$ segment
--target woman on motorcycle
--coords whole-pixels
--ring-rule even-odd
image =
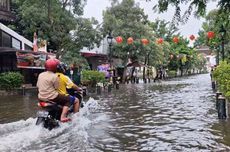
[[[55,73],[57,70],[57,66],[59,65],[60,61],[56,59],[48,59],[45,63],[45,67],[46,71],[39,74],[37,83],[38,91],[39,92],[38,95],[39,100],[46,101],[51,101],[56,103],[59,105],[63,106],[61,115],[60,120],[62,122],[66,122],[72,120],[69,118],[67,118],[67,114],[70,106],[70,97],[67,96],[62,94],[58,93],[59,83],[59,79],[57,75]]]
[[[75,106],[74,107],[74,113],[78,112],[79,110],[80,104],[80,100],[76,97],[72,96],[68,94],[67,89],[72,89],[79,92],[80,91],[82,91],[82,89],[72,82],[70,78],[66,75],[65,75],[67,70],[67,66],[63,63],[60,63],[57,67],[57,71],[56,73],[59,79],[59,85],[58,90],[59,94],[66,95],[64,96],[69,96],[71,100],[71,105]]]

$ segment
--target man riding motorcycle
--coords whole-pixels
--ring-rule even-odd
[[[64,63],[60,63],[57,67],[57,71],[56,73],[59,79],[59,86],[57,90],[58,90],[59,94],[66,95],[64,96],[69,96],[71,100],[71,104],[74,105],[73,111],[74,113],[79,112],[80,103],[80,99],[79,99],[76,97],[72,96],[68,94],[67,89],[72,89],[76,91],[81,92],[82,90],[82,89],[72,82],[70,78],[64,74],[66,74],[67,67]]]
[[[71,100],[72,99],[68,96],[58,93],[59,83],[59,79],[57,75],[54,73],[57,71],[57,67],[60,63],[60,61],[56,59],[48,59],[45,63],[45,67],[46,71],[39,74],[37,83],[38,91],[38,99],[44,101],[51,101],[56,103],[59,105],[63,106],[62,111],[60,118],[61,123],[62,122],[66,122],[71,120],[71,119],[67,117],[67,114],[70,106]]]

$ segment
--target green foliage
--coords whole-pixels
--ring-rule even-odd
[[[202,28],[202,30],[198,32],[199,36],[198,38],[195,42],[195,46],[199,46],[206,45],[210,47],[210,49],[211,49],[218,54],[218,51],[219,53],[221,48],[220,48],[222,41],[223,40],[224,40],[225,44],[225,57],[228,57],[228,59],[226,60],[230,61],[229,55],[230,55],[229,49],[230,47],[229,38],[230,40],[230,30],[229,32],[230,26],[229,21],[230,17],[230,13],[228,12],[223,12],[223,10],[213,10],[209,12],[205,18],[207,20],[203,23]],[[207,33],[208,31],[212,31],[215,33],[215,37],[211,39],[208,39],[207,37]],[[225,36],[224,34],[223,39],[220,32],[222,25],[226,31]]]
[[[90,87],[95,87],[97,83],[104,83],[105,81],[105,75],[104,73],[92,70],[86,70],[82,71],[82,77],[81,81],[83,85],[92,86]]]
[[[186,22],[191,14],[194,12],[195,15],[198,16],[204,16],[206,12],[207,2],[209,1],[205,0],[167,0],[159,0],[157,5],[153,6],[155,7],[153,8],[161,13],[164,12],[168,10],[170,5],[174,6],[175,8],[175,13],[173,18],[175,22]],[[228,0],[218,0],[218,3],[219,9],[226,13],[230,11],[230,1]],[[183,14],[181,7],[185,8],[184,4],[187,4],[187,7],[186,12],[185,10]],[[152,0],[145,0],[148,1],[154,1]]]
[[[174,55],[172,59],[169,61],[168,68],[170,70],[177,70],[179,67],[179,63],[177,58],[178,57]]]
[[[8,90],[20,87],[22,85],[23,81],[23,76],[18,72],[8,72],[0,74],[0,89]]]
[[[176,31],[177,33],[179,29],[175,26],[177,25],[171,23],[164,20],[157,19],[153,22],[149,22],[149,24],[150,28],[154,31],[154,35],[158,38],[164,38],[164,40],[169,41],[171,41],[173,35],[175,35]]]
[[[49,43],[49,48],[53,49],[54,50],[58,50],[58,51],[62,49],[64,44],[70,39],[70,36],[69,31],[73,29],[76,23],[75,19],[74,21],[74,16],[66,10],[62,8],[62,7],[61,3],[55,0],[42,0],[38,1],[32,0],[16,0],[12,2],[15,7],[14,11],[17,19],[16,22],[15,30],[23,35],[27,38],[31,40],[33,37],[33,33],[37,31],[38,31],[38,34],[39,38],[46,39]]]
[[[136,4],[134,0],[122,0],[122,2],[117,2],[119,1],[114,0],[111,7],[106,10],[103,15],[103,35],[105,36],[111,31],[114,37],[118,36],[122,36],[123,40],[123,44],[114,45],[113,50],[113,55],[119,57],[124,60],[127,60],[127,53],[129,52],[130,56],[135,56],[139,58],[139,59],[143,59],[147,54],[147,49],[141,44],[141,40],[142,38],[153,39],[153,34],[147,23],[148,21],[143,9],[141,9],[137,3]],[[134,38],[134,43],[130,45],[128,45],[126,40],[130,37]]]
[[[68,56],[72,62],[75,58],[65,54],[79,54],[79,52],[83,47],[92,48],[96,45],[99,45],[101,40],[101,35],[99,29],[98,22],[94,18],[88,19],[80,17],[83,13],[83,8],[86,4],[86,0],[29,0],[12,0],[12,12],[16,17],[16,21],[12,25],[8,25],[13,29],[30,40],[32,40],[34,32],[38,32],[38,38],[47,40],[48,44],[48,49],[55,51],[57,51],[57,56]]]
[[[177,76],[177,71],[173,70],[169,70],[171,71],[167,71],[169,72],[167,73],[169,77],[173,77]]]
[[[229,64],[225,61],[223,62],[221,62],[219,66],[214,70],[213,74],[213,78],[217,81],[218,85],[218,89],[222,92],[223,92],[225,96],[229,98],[230,96],[230,64]]]
[[[179,38],[179,42],[178,43],[170,42],[170,54],[174,57],[169,58],[168,69],[173,70],[177,70],[178,68],[181,70],[189,71],[190,68],[190,70],[193,68],[198,68],[198,66],[201,66],[201,65],[195,63],[199,62],[200,63],[198,56],[194,48],[188,47],[189,41],[180,36],[176,36]],[[202,66],[203,67],[206,65],[202,64]],[[172,36],[171,40],[173,38]]]
[[[68,65],[75,64],[75,65],[83,67],[83,69],[88,68],[88,64],[85,58],[79,54],[73,51],[70,51],[66,52],[64,55],[63,53],[62,60],[62,61]]]

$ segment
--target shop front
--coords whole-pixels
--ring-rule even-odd
[[[6,72],[15,71],[19,71],[24,77],[24,83],[26,84],[30,84],[33,86],[37,85],[36,84],[38,75],[43,71],[44,71],[44,65],[45,61],[49,58],[55,58],[55,54],[54,54],[43,52],[24,51],[11,48],[1,48],[0,51],[0,72]]]

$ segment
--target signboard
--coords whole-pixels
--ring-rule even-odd
[[[99,72],[103,72],[105,74],[106,78],[109,78],[110,76],[110,74],[108,70],[110,69],[110,65],[108,64],[101,64],[103,65],[99,65],[97,68],[97,69]]]
[[[24,52],[18,51],[16,52],[17,62],[17,67],[20,68],[27,68],[40,69],[44,69],[44,65],[47,58],[47,54],[40,54],[32,52]]]

